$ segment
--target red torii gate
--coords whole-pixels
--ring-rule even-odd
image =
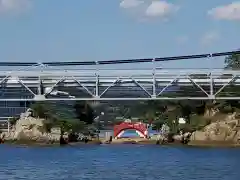
[[[141,136],[141,137],[146,138],[147,138],[148,132],[147,125],[143,123],[139,123],[138,121],[138,123],[126,122],[121,122],[123,123],[114,126],[114,138],[118,138],[119,135],[125,130],[127,130],[132,129],[137,131]]]

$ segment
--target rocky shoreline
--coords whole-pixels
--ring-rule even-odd
[[[75,142],[65,143],[70,145],[91,144],[140,144],[175,145],[184,144],[185,146],[208,147],[240,147],[240,123],[239,119],[236,119],[236,113],[227,115],[225,119],[219,120],[211,123],[200,130],[195,131],[191,133],[189,132],[179,135],[174,135],[170,138],[173,140],[165,140],[153,138],[149,139],[136,138],[114,139],[107,141],[104,139],[91,139],[83,140],[79,142]],[[69,137],[67,133],[61,135],[61,131],[59,128],[52,128],[50,132],[44,131],[44,119],[35,118],[31,116],[31,110],[29,110],[21,114],[20,119],[16,121],[9,132],[4,132],[0,134],[0,139],[5,140],[1,142],[3,143],[15,145],[40,146],[55,146],[60,145],[60,140],[61,136],[65,139]]]
[[[225,141],[190,141],[186,144],[184,144],[180,141],[166,142],[158,144],[156,140],[150,139],[130,138],[126,138],[122,139],[119,139],[111,141],[113,142],[108,143],[103,139],[94,139],[87,142],[82,141],[76,142],[72,142],[65,144],[65,146],[69,146],[88,145],[99,145],[103,144],[114,145],[129,144],[150,145],[155,145],[162,146],[160,145],[169,146],[176,146],[195,147],[215,147],[219,148],[223,147],[227,148],[240,147],[240,144],[236,144],[235,142]],[[59,142],[60,141],[50,142],[44,142],[28,140],[6,140],[3,144],[18,146],[28,146],[33,147],[31,146],[44,147],[52,147],[61,146]]]
[[[105,144],[112,145],[131,144],[146,145],[171,146],[175,146],[194,147],[205,147],[224,148],[240,148],[240,145],[238,144],[227,142],[218,142],[214,141],[211,142],[207,141],[205,142],[201,141],[197,141],[189,142],[188,144],[184,144],[180,142],[174,142],[159,144],[157,144],[155,140],[147,140],[137,141],[133,139],[127,139],[129,140],[114,141],[110,143],[106,143],[103,141],[98,140],[92,141],[86,142],[88,143],[82,142],[72,142],[65,145],[67,148],[67,146],[92,145],[98,145]],[[31,141],[5,141],[5,143],[3,144],[18,146],[37,147],[54,147],[61,146],[58,141],[50,144],[50,143]]]

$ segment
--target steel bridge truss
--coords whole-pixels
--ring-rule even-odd
[[[78,69],[68,70],[56,69],[40,64],[23,70],[17,70],[9,72],[0,71],[0,101],[38,101],[81,100],[129,100],[185,100],[190,99],[194,100],[235,99],[240,99],[240,71],[216,69],[187,69],[183,70],[179,69],[138,69],[132,70],[110,69]]]

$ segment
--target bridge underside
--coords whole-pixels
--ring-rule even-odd
[[[214,68],[200,69],[167,69],[157,68],[157,66],[166,61],[198,59],[200,63],[205,59],[212,65],[215,60],[239,53],[239,51],[232,51],[217,53],[158,58],[130,59],[126,60],[94,61],[70,62],[46,62],[44,63],[0,62],[0,101],[37,101],[60,100],[152,100],[163,100],[174,99],[178,100],[191,99],[240,99],[239,88],[240,82],[239,78],[240,74],[240,70],[212,69]],[[152,67],[148,69],[137,69],[136,63],[145,63],[143,67]],[[121,64],[129,65],[122,69],[119,68]],[[115,65],[115,69],[106,69],[114,66],[111,65]],[[132,64],[133,69],[125,69],[131,67],[130,64]]]
[[[240,99],[240,86],[239,71],[209,70],[191,70],[185,71],[151,70],[107,70],[89,71],[85,70],[79,71],[17,71],[0,75],[0,101],[32,101],[55,100],[152,100],[161,100],[174,99],[178,100],[191,99]]]

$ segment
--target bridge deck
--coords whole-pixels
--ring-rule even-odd
[[[214,99],[218,98],[229,99],[236,98],[240,99],[237,88],[240,88],[240,71],[236,70],[210,69],[134,69],[74,69],[63,70],[48,68],[31,69],[5,72],[6,71],[0,71],[0,82],[1,86],[0,93],[0,101],[49,100],[117,100],[152,99]]]

